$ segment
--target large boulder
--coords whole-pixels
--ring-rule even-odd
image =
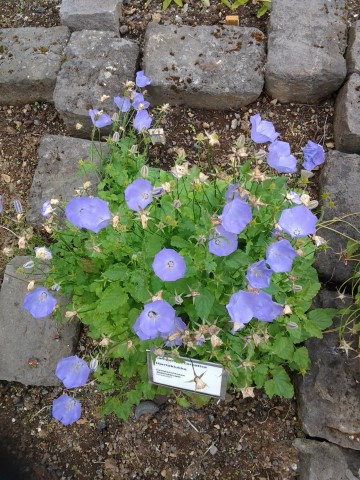
[[[96,194],[96,187],[98,180],[96,169],[99,166],[102,156],[106,156],[108,149],[107,144],[100,142],[93,142],[86,140],[63,136],[47,135],[42,138],[38,152],[38,164],[33,179],[28,202],[27,222],[38,227],[44,222],[44,218],[41,214],[41,209],[44,202],[53,199],[68,201],[76,194],[76,190],[82,187],[84,182],[90,181],[93,184],[86,194]],[[82,173],[81,162],[93,162],[94,169],[90,170],[86,168],[87,173]]]
[[[347,449],[342,448],[327,442],[321,442],[299,438],[294,441],[294,447],[298,450],[299,454],[298,480],[358,480],[360,477],[360,457],[357,452]]]
[[[122,12],[122,0],[62,0],[60,8],[60,16],[62,24],[67,26],[72,31],[87,30],[113,31],[111,32],[119,33],[119,22]]]
[[[184,104],[194,108],[217,109],[235,109],[255,101],[261,94],[264,82],[263,69],[265,57],[265,38],[260,30],[253,28],[222,26],[200,26],[194,27],[186,26],[162,25],[150,23],[147,28],[145,39],[143,65],[146,74],[152,82],[148,89],[150,102],[155,105],[168,104]]]
[[[0,293],[0,380],[14,381],[29,385],[53,386],[61,384],[54,373],[58,361],[62,358],[73,355],[77,344],[80,328],[78,321],[65,322],[59,326],[51,316],[38,319],[33,318],[22,306],[24,296],[28,293],[27,286],[31,280],[36,280],[36,287],[41,285],[42,277],[41,272],[49,267],[43,265],[31,273],[26,273],[19,271],[24,264],[29,261],[30,257],[20,256],[15,258],[7,265]]]
[[[348,74],[356,73],[360,74],[360,19],[349,29],[349,38],[348,47],[346,52],[346,56],[347,64]]]
[[[360,412],[359,408],[360,388],[359,378],[360,360],[357,354],[358,335],[354,329],[353,323],[349,323],[344,330],[341,344],[339,338],[339,327],[345,325],[346,317],[337,317],[329,332],[324,334],[323,339],[311,339],[306,342],[311,362],[311,369],[303,378],[297,377],[297,403],[299,417],[302,423],[302,428],[306,435],[319,439],[325,439],[342,447],[355,450],[360,450]],[[336,292],[323,290],[318,297],[319,306],[325,308],[339,308],[349,306],[348,298],[344,298]]]
[[[90,138],[93,125],[88,113],[89,109],[103,110],[110,115],[118,110],[113,101],[114,96],[123,95],[123,85],[126,81],[134,79],[139,52],[139,48],[137,44],[129,40],[121,39],[115,33],[100,31],[92,31],[84,30],[72,33],[66,52],[66,60],[63,64],[58,76],[54,94],[54,100],[55,106],[67,127],[69,134],[75,137]],[[108,133],[109,129],[102,129],[103,134]]]
[[[268,32],[268,53],[265,74],[265,87],[270,96],[277,99],[281,102],[308,103],[315,103],[331,94],[339,89],[346,77],[346,63],[344,57],[347,40],[346,1],[342,0],[325,1],[321,0],[273,0]]]
[[[342,88],[337,96],[335,105],[334,126],[334,136],[336,149],[345,152],[360,154],[360,124],[359,120],[360,116],[360,72],[351,74],[348,80]]]
[[[316,265],[320,278],[325,281],[329,281],[340,285],[353,276],[357,262],[346,254],[347,237],[359,240],[358,232],[360,228],[360,198],[359,194],[360,174],[360,156],[332,150],[328,152],[326,162],[322,169],[319,180],[320,188],[320,197],[324,198],[322,202],[322,223],[332,221],[326,225],[330,228],[319,228],[317,233],[328,241],[328,247],[326,251],[319,250],[316,256]],[[330,209],[329,201],[334,205]]]
[[[39,101],[52,102],[57,75],[64,59],[64,51],[70,35],[69,29],[65,26],[47,28],[39,27],[29,27],[0,29],[0,105],[20,105]]]

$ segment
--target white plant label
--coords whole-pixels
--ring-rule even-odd
[[[224,369],[220,364],[205,362],[190,358],[180,357],[178,362],[169,357],[152,357],[149,350],[147,353],[148,364],[149,382],[151,383],[182,390],[190,391],[215,397],[224,398],[226,392],[227,380],[227,374]]]

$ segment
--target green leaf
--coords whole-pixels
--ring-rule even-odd
[[[294,347],[293,342],[287,337],[281,336],[276,338],[272,346],[271,351],[271,352],[276,354],[276,355],[282,359],[287,360],[291,360],[293,355],[294,349]]]
[[[303,370],[307,370],[309,366],[310,360],[309,362],[309,357],[307,348],[303,346],[296,349],[293,356],[293,362],[295,362],[299,369]]]
[[[255,368],[252,373],[252,376],[257,388],[261,388],[263,386],[268,374],[268,366],[264,364],[260,364],[255,367]]]
[[[115,264],[109,268],[102,274],[103,278],[104,278],[111,281],[126,281],[128,277],[128,269],[125,265]]]
[[[265,382],[265,391],[267,395],[271,398],[275,395],[282,397],[288,398],[292,398],[294,394],[293,386],[288,375],[284,369],[279,366],[272,370],[271,373],[273,378]]]
[[[228,256],[223,260],[225,268],[233,269],[237,269],[246,266],[248,266],[251,260],[251,258],[244,252],[240,250],[237,250],[232,254]]]
[[[171,5],[172,0],[164,0],[163,3],[162,7],[164,11],[165,10],[169,7],[170,3]]]
[[[123,342],[113,346],[108,352],[109,356],[113,357],[114,358],[122,358],[127,360],[129,357],[131,352],[130,352],[127,341],[126,341],[124,342]]]
[[[190,406],[190,403],[186,398],[182,397],[178,397],[176,400],[179,405],[186,408]]]
[[[269,6],[266,2],[266,4],[263,4],[258,10],[256,14],[257,18],[259,18],[263,16],[270,8],[270,4]]]
[[[179,6],[179,7],[183,7],[183,5],[182,0],[174,0],[175,4]]]
[[[126,393],[127,400],[129,404],[135,405],[139,404],[140,401],[142,397],[142,395],[141,391],[135,390],[131,390]]]
[[[177,236],[173,236],[171,239],[171,246],[172,246],[176,248],[188,248],[189,246],[189,242],[181,237]]]
[[[312,321],[322,330],[323,330],[331,326],[332,324],[333,317],[338,313],[338,310],[333,308],[318,308],[320,309],[311,310],[311,311],[307,313],[308,318]]]
[[[321,338],[323,337],[321,329],[312,321],[308,319],[305,319],[303,323],[303,330],[308,334],[306,338],[312,337]]]
[[[215,297],[213,293],[206,289],[200,289],[200,296],[196,297],[195,298],[195,309],[198,315],[201,319],[206,319],[210,314],[214,303]]]
[[[124,289],[118,286],[118,284],[113,283],[105,289],[101,296],[98,303],[97,310],[99,313],[103,313],[110,312],[118,310],[121,306],[125,305],[128,299],[128,296]]]

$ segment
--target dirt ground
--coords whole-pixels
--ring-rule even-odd
[[[102,419],[98,412],[102,397],[92,384],[82,388],[77,396],[82,401],[83,411],[81,420],[66,428],[50,416],[51,401],[62,393],[62,388],[27,387],[16,383],[0,382],[0,480],[6,467],[15,471],[5,479],[43,480],[130,479],[200,479],[289,480],[297,475],[297,454],[291,443],[301,432],[295,410],[295,401],[268,399],[259,391],[253,399],[229,392],[225,402],[212,401],[201,409],[185,409],[177,405],[174,397],[162,399],[160,410],[153,418],[130,419],[126,424],[112,416]],[[237,111],[216,112],[174,107],[166,118],[164,126],[167,142],[164,147],[153,149],[151,159],[159,158],[163,165],[171,163],[176,147],[183,147],[190,162],[199,162],[194,137],[205,130],[218,133],[220,144],[216,151],[216,162],[226,166],[235,139],[241,134],[248,134],[249,116],[258,112],[265,115],[273,121],[283,140],[289,142],[295,156],[308,139],[323,144],[326,149],[334,148],[332,131],[333,97],[317,105],[283,105],[262,95],[254,104]],[[4,247],[13,247],[16,254],[25,252],[17,249],[18,238],[3,227],[21,237],[26,226],[16,218],[12,204],[15,199],[20,199],[25,210],[29,190],[37,162],[37,150],[42,134],[66,135],[65,127],[51,104],[35,104],[18,107],[8,106],[0,107],[0,193],[3,197],[3,213],[0,219],[0,284],[8,258],[2,252]],[[144,0],[124,0],[123,22],[125,37],[142,43],[147,23],[156,17],[162,22],[175,23],[180,17],[185,25],[221,24],[229,11],[212,0],[210,8],[201,8],[199,0],[189,0],[186,14],[173,6],[163,13],[160,0],[153,0],[144,12]],[[31,26],[54,26],[59,24],[59,0],[0,0],[0,28]],[[257,27],[265,33],[268,14],[260,19],[256,18],[257,5],[252,1],[235,11],[240,16],[240,25]],[[348,2],[350,22],[359,12],[358,0]],[[91,340],[82,337],[79,347],[80,356],[91,347]],[[309,186],[316,192],[316,177]]]

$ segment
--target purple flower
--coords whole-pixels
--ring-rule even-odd
[[[66,394],[64,394],[59,397],[53,401],[52,412],[52,416],[59,421],[65,426],[75,422],[80,418],[81,414],[81,403],[74,398]]]
[[[238,241],[237,234],[226,231],[222,225],[219,225],[211,232],[209,240],[208,248],[209,252],[217,256],[228,256],[236,250],[238,246]]]
[[[259,289],[261,288],[265,288],[269,287],[271,278],[273,271],[266,266],[265,260],[261,260],[256,262],[249,266],[247,270],[246,277],[251,287]]]
[[[65,214],[67,218],[71,223],[79,228],[83,228],[97,233],[108,225],[111,219],[111,216],[107,202],[97,197],[75,197],[67,203],[65,210]]]
[[[280,315],[282,314],[283,308],[280,304],[273,302],[270,295],[263,291],[257,293],[244,291],[240,290],[232,295],[229,302],[226,307],[232,320],[234,323],[234,331],[243,325],[247,323],[254,317],[261,321],[271,322]]]
[[[181,278],[183,278],[186,270],[186,265],[184,260],[182,256],[173,249],[168,249],[164,248],[159,252],[156,255],[152,264],[153,269],[156,275],[163,281],[175,281]]]
[[[236,324],[244,325],[250,321],[254,316],[253,312],[252,303],[252,293],[241,290],[231,295],[229,302],[226,306],[227,309],[232,321]]]
[[[150,117],[147,111],[148,110],[138,110],[136,114],[133,122],[135,130],[139,132],[143,129],[149,129],[151,125],[152,121],[152,117]]]
[[[304,205],[295,207],[283,210],[278,223],[281,228],[293,238],[301,237],[314,234],[316,230],[317,217],[308,209]]]
[[[144,75],[144,71],[138,71],[136,74],[136,81],[135,79],[136,86],[141,88],[146,87],[146,86],[151,84],[151,80],[147,77]]]
[[[233,184],[229,185],[226,191],[224,196],[226,203],[230,202],[231,201],[235,198],[240,198],[240,194],[238,190],[239,184],[237,183],[235,184]]]
[[[124,97],[116,96],[115,98],[114,96],[114,101],[117,106],[121,112],[125,113],[126,112],[130,109],[131,105],[130,99],[128,97]]]
[[[112,120],[108,114],[103,113],[103,112],[96,109],[91,109],[87,112],[91,118],[93,125],[98,128],[101,128],[112,124]]]
[[[187,327],[180,317],[175,317],[175,318],[172,329],[169,331],[167,335],[162,335],[162,339],[166,340],[165,344],[167,347],[180,346],[182,343],[182,336]]]
[[[272,122],[261,120],[260,114],[257,114],[249,118],[252,126],[251,131],[251,138],[255,143],[259,143],[274,142],[279,135],[280,134],[276,132]]]
[[[299,195],[295,192],[289,192],[289,193],[286,198],[290,200],[293,204],[301,205],[303,203]]]
[[[171,330],[173,329],[175,317],[175,311],[172,306],[163,300],[157,300],[145,305],[143,310],[137,319],[133,327],[134,330],[141,340],[145,340],[155,338],[160,335],[168,335]]]
[[[71,356],[60,359],[57,364],[55,372],[56,376],[61,380],[66,388],[73,388],[82,386],[86,384],[89,375],[91,370],[90,369],[85,361],[76,356]]]
[[[234,198],[233,200],[226,204],[224,208],[221,216],[218,217],[222,220],[222,225],[227,232],[238,234],[242,231],[251,220],[252,218],[251,208],[249,204],[238,198]]]
[[[296,256],[296,252],[293,248],[288,240],[283,239],[269,245],[266,251],[266,260],[269,265],[274,272],[289,272],[292,267],[293,260]]]
[[[278,228],[274,228],[270,233],[270,236],[274,238],[278,238],[282,236],[283,232],[282,233],[282,229]]]
[[[3,206],[2,195],[0,195],[0,214],[1,214],[3,210]]]
[[[50,294],[44,287],[40,287],[26,294],[23,301],[23,308],[29,312],[34,318],[41,318],[51,314],[57,304],[57,300],[53,297]]]
[[[125,190],[125,201],[130,209],[136,211],[143,210],[153,201],[152,192],[153,188],[151,184],[148,180],[142,179],[137,179],[127,186]]]
[[[322,146],[311,141],[308,141],[305,147],[302,148],[304,156],[304,161],[302,165],[304,169],[308,170],[312,170],[317,166],[325,162],[325,154],[324,150]]]
[[[150,103],[144,99],[143,95],[141,93],[137,92],[135,92],[134,95],[132,105],[134,109],[139,110],[143,110],[147,109],[150,105]]]
[[[253,307],[254,317],[261,321],[271,322],[276,318],[282,314],[284,308],[280,304],[273,302],[271,296],[267,293],[263,291],[258,292],[260,293],[250,293],[253,297],[252,302]]]
[[[15,211],[18,214],[22,214],[23,212],[23,210],[22,205],[20,201],[21,200],[15,199],[13,203]]]
[[[289,143],[277,140],[269,146],[269,152],[268,156],[267,161],[270,166],[276,170],[281,173],[295,173],[297,170],[296,164],[297,162],[296,158],[290,154],[290,147]]]

